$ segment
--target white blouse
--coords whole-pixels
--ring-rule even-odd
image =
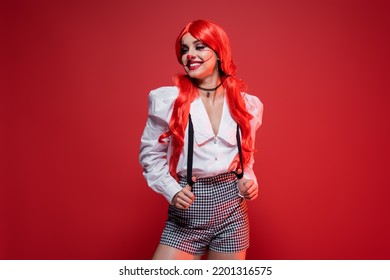
[[[152,189],[162,194],[170,203],[174,196],[181,188],[177,181],[170,175],[169,170],[170,147],[169,142],[159,144],[158,139],[161,134],[169,130],[169,123],[172,113],[174,102],[178,95],[179,91],[177,87],[161,87],[150,92],[149,97],[149,116],[141,139],[141,143],[139,159],[144,170],[143,174],[146,179],[148,184]],[[192,175],[201,178],[209,177],[228,172],[231,164],[238,152],[236,136],[237,125],[230,114],[226,98],[224,100],[222,116],[217,137],[214,133],[208,116],[200,96],[191,103],[190,112],[194,130],[193,167]],[[255,140],[255,133],[262,121],[263,106],[259,99],[255,96],[243,93],[244,98],[248,112],[254,116],[251,122],[251,133],[253,141]],[[179,159],[177,170],[177,175],[185,177],[187,170],[188,125],[187,125],[184,142],[184,147]],[[244,166],[244,177],[248,179],[253,179],[257,183],[256,177],[252,169],[254,161],[253,154],[248,166]]]

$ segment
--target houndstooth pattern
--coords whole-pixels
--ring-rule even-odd
[[[238,252],[249,248],[249,223],[247,213],[247,208],[245,200],[238,196],[237,179],[235,173],[225,173],[213,177],[197,179],[192,188],[195,198],[193,203],[187,210],[182,210],[170,205],[168,211],[168,218],[161,238],[160,243],[173,247],[194,255],[204,254],[209,249],[217,252],[230,253]],[[186,178],[181,178],[179,183],[183,187],[187,184]]]

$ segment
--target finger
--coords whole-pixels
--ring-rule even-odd
[[[176,208],[181,209],[183,209],[183,206],[179,203],[179,199],[177,194],[174,198],[172,205]]]
[[[174,204],[175,208],[183,210],[185,209],[181,204],[177,203]]]
[[[258,195],[258,189],[254,189],[252,192],[248,193],[244,196],[247,200],[251,200],[255,199]]]
[[[177,203],[176,207],[180,209],[187,209],[190,205],[191,203],[186,201],[186,200],[180,197],[177,198]]]
[[[196,176],[192,176],[192,180],[195,184],[196,180]]]
[[[258,192],[256,192],[254,193],[249,196],[247,197],[249,198],[245,198],[249,201],[252,201],[256,199],[258,196]]]
[[[188,209],[189,205],[188,207],[186,206],[184,206],[178,203],[178,204],[175,205],[176,208],[181,210],[185,210]]]
[[[183,193],[183,189],[177,193],[174,197],[172,203],[173,206],[179,209],[184,209],[188,208],[191,203],[191,199],[190,199]]]
[[[242,173],[242,169],[238,168],[236,172],[237,174],[241,174]]]
[[[192,190],[191,186],[187,185],[184,188],[183,186],[182,193],[192,201],[195,199],[195,196],[191,190]]]
[[[191,204],[193,202],[194,198],[194,196],[192,192],[188,190],[183,188],[183,189],[178,197],[183,201],[185,201],[187,203]]]
[[[250,179],[247,179],[245,182],[245,187],[246,185],[247,189],[251,186],[253,185],[254,181]]]
[[[257,187],[256,183],[255,185],[253,181],[250,182],[248,182],[246,190],[246,193],[249,194],[254,193],[252,192],[256,191]]]
[[[244,197],[246,200],[253,200],[256,196],[257,198],[257,192],[254,192],[250,194],[245,194]]]

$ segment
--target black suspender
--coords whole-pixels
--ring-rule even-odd
[[[188,147],[187,154],[188,152],[187,159],[187,182],[189,186],[193,186],[194,182],[192,180],[192,175],[193,155],[193,143],[194,133],[193,126],[191,118],[191,115],[189,115],[189,119],[188,134]]]
[[[243,164],[243,160],[241,144],[241,140],[240,136],[239,125],[237,124],[236,134],[236,138],[238,147],[239,156],[241,168],[241,173],[237,174],[239,173],[235,172],[238,179],[239,179],[243,178],[244,172]]]
[[[188,128],[188,145],[187,154],[188,152],[187,159],[187,181],[188,185],[193,186],[194,182],[192,181],[192,177],[193,155],[193,143],[194,135],[193,124],[191,119],[191,115],[189,115],[189,120],[188,118],[189,123]],[[238,124],[237,123],[236,137],[239,155],[239,157],[241,168],[241,173],[234,172],[236,175],[238,179],[242,179],[244,174],[243,161],[240,133]]]

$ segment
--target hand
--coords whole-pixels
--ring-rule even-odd
[[[245,199],[249,200],[253,200],[257,198],[258,196],[258,185],[251,179],[247,179],[243,178],[238,180],[238,188],[240,193]]]
[[[186,186],[182,188],[182,190],[177,193],[176,194],[173,198],[172,201],[172,205],[179,209],[186,210],[184,209],[188,209],[193,202],[195,198],[195,195],[192,193],[191,188],[192,190],[191,186],[187,185]],[[195,182],[197,177],[193,176],[192,179],[193,182]]]

